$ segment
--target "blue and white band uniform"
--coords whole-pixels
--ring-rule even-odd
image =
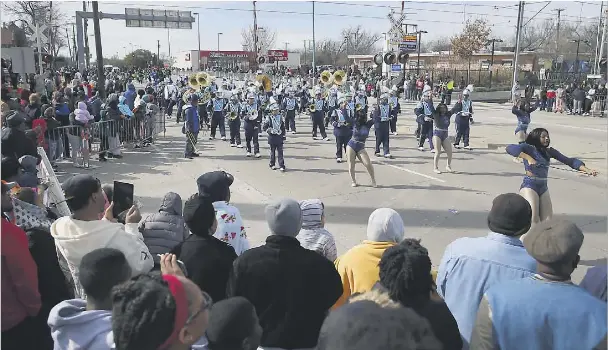
[[[360,96],[356,97],[356,103],[361,105],[363,109],[364,108],[366,107],[366,101],[365,97],[358,97]]]
[[[432,114],[431,110],[429,106],[426,102],[423,101],[422,103],[424,110],[425,117],[426,116],[431,116]]]
[[[389,98],[389,103],[393,108],[397,108],[396,107],[398,103],[398,98],[396,96],[392,96],[390,97]]]
[[[338,116],[338,122],[339,126],[345,125],[345,116],[343,115],[343,111],[339,109],[335,110]]]
[[[281,114],[276,114],[278,115],[269,115],[270,125],[269,124],[270,127],[268,131],[271,134],[277,135],[281,135],[281,126],[282,118]]]
[[[240,105],[237,103],[229,103],[228,106],[229,111],[232,112],[238,113],[240,109]]]
[[[469,113],[471,105],[471,101],[469,100],[462,100],[462,112],[465,113]]]
[[[316,111],[320,111],[323,110],[323,106],[324,102],[322,99],[318,99],[316,100],[315,101],[315,109]]]
[[[331,95],[330,97],[329,95],[328,102],[328,106],[331,107],[335,107],[336,105],[337,100],[337,96],[335,96]]]
[[[294,98],[289,98],[287,99],[286,100],[286,109],[290,111],[295,109],[296,101]]]
[[[250,117],[252,113],[256,113],[254,118],[252,119],[257,119],[257,106],[255,103],[252,105],[247,105],[247,112]],[[250,120],[252,120],[251,118]]]
[[[390,109],[389,105],[384,105],[384,104],[379,106],[380,108],[380,121],[383,122],[388,121],[390,118],[390,114],[389,116]]]
[[[224,106],[224,102],[223,99],[214,99],[213,102],[213,108],[214,112],[218,112],[222,111]]]

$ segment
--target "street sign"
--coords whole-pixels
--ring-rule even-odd
[[[401,64],[394,64],[392,65],[391,66],[391,71],[394,72],[400,72],[401,70]]]
[[[287,50],[268,50],[268,57],[274,59],[274,61],[287,61],[288,59],[288,54]]]
[[[192,29],[192,25],[195,20],[190,11],[163,10],[153,9],[125,8],[125,18],[127,27],[156,28],[183,29]]]
[[[40,39],[40,44],[45,46],[48,42],[48,37],[42,33],[47,29],[47,25],[42,25],[37,28],[36,29],[36,25],[32,25],[28,23],[28,27],[30,28],[33,33],[32,37],[32,41],[38,42],[37,41],[37,39]]]
[[[402,52],[408,52],[406,53],[418,51],[417,50],[418,46],[418,36],[415,34],[407,34],[402,37],[402,41],[398,44],[399,51]]]

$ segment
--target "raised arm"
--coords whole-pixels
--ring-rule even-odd
[[[576,158],[572,158],[568,157],[561,153],[557,150],[551,147],[547,151],[550,157],[555,159],[564,164],[569,166],[575,170],[581,171],[589,175],[596,176],[599,172],[596,170],[590,169],[586,167],[584,162]]]

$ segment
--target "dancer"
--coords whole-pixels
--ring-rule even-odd
[[[288,89],[287,97],[283,99],[282,104],[282,110],[284,111],[285,119],[286,131],[291,131],[291,134],[296,134],[295,118],[296,112],[299,108],[293,89]]]
[[[262,128],[264,130],[268,133],[268,141],[270,148],[270,161],[269,166],[272,170],[276,170],[276,156],[278,156],[278,160],[280,171],[284,173],[285,169],[283,150],[283,137],[285,133],[285,126],[278,104],[274,103],[269,106],[270,113],[264,120]]]
[[[456,103],[452,109],[451,113],[455,115],[456,139],[455,137],[454,146],[455,148],[460,149],[460,140],[462,137],[464,144],[464,149],[471,150],[469,143],[470,125],[472,121],[473,109],[472,102],[470,99],[470,91],[467,89],[465,89],[462,94],[461,99]]]
[[[526,142],[527,136],[527,130],[531,120],[531,113],[536,110],[537,106],[531,107],[528,99],[522,99],[517,102],[512,108],[512,112],[517,118],[518,123],[515,132],[519,143],[523,143]]]
[[[446,104],[440,103],[437,107],[434,116],[434,128],[432,140],[436,151],[434,155],[434,172],[438,174],[442,174],[438,167],[439,159],[442,149],[446,151],[447,157],[446,172],[452,172],[451,166],[452,156],[452,146],[448,137],[448,132],[451,115]]]
[[[339,101],[339,108],[334,110],[331,118],[331,122],[333,127],[333,131],[336,141],[336,161],[341,164],[342,161],[343,148],[346,153],[346,147],[352,135],[352,123],[353,121],[350,112],[347,107],[345,98]]]
[[[397,119],[398,115],[400,112],[400,107],[399,100],[396,94],[396,91],[392,89],[391,91],[390,89],[390,96],[388,100],[391,110],[390,129],[391,135],[397,136]]]
[[[380,146],[382,143],[384,158],[392,158],[389,146],[391,109],[388,103],[388,95],[383,93],[380,97],[380,103],[374,107],[372,114],[372,118],[374,121],[374,126],[376,137],[375,156],[380,157],[381,155],[380,150]]]
[[[537,223],[549,219],[553,213],[552,204],[547,185],[548,177],[548,173],[551,158],[569,166],[573,169],[583,172],[589,175],[595,176],[599,173],[595,170],[587,168],[583,162],[575,158],[570,158],[562,154],[557,150],[549,146],[550,144],[550,139],[548,131],[543,128],[536,128],[527,135],[525,142],[517,144],[511,144],[506,147],[506,151],[509,155],[523,159],[525,174],[520,190],[520,195],[526,199],[530,204],[532,209],[532,222]]]
[[[418,124],[417,136],[419,136],[418,141],[418,148],[420,151],[424,151],[424,143],[425,139],[429,138],[429,145],[432,152],[434,148],[432,141],[433,125],[433,121],[432,117],[435,112],[430,91],[425,91],[427,92],[422,93],[422,101],[420,101],[414,110],[415,115],[417,116],[416,120]]]
[[[246,147],[246,156],[251,158],[252,154],[251,142],[253,142],[253,150],[256,158],[260,158],[261,156],[259,152],[259,137],[260,113],[258,109],[258,106],[255,101],[255,95],[251,92],[247,97],[248,102],[247,103],[246,108],[243,109],[243,115],[245,135]]]
[[[207,109],[212,111],[211,124],[211,129],[210,133],[209,140],[215,140],[216,130],[219,125],[221,140],[226,141],[225,128],[224,111],[225,100],[221,96],[221,92],[213,93],[211,93],[212,99],[208,102]]]
[[[236,95],[231,95],[229,102],[225,107],[223,111],[228,113],[228,119],[230,134],[230,146],[235,147],[242,148],[241,141],[240,133],[241,123],[241,113],[242,115],[241,105],[238,100]]]
[[[327,136],[324,125],[324,108],[325,104],[322,95],[321,91],[317,89],[315,92],[315,97],[312,102],[312,104],[314,107],[314,111],[311,111],[313,140],[318,140],[317,135],[317,127],[319,130],[321,135],[321,139],[324,140],[329,141],[329,138]]]
[[[346,154],[349,167],[349,172],[352,182],[352,186],[354,187],[358,186],[355,177],[355,169],[356,159],[359,159],[363,164],[371,178],[372,186],[377,187],[376,183],[373,166],[368,154],[365,149],[365,142],[369,134],[371,127],[374,123],[373,119],[367,120],[367,116],[363,109],[356,112],[356,118],[354,124],[352,136],[347,145]]]

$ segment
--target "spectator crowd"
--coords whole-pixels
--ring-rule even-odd
[[[606,349],[606,265],[591,268],[578,286],[570,278],[580,262],[579,252],[585,238],[581,229],[571,222],[555,219],[532,225],[530,204],[518,194],[506,193],[495,198],[487,215],[488,236],[459,238],[447,246],[436,270],[422,241],[412,237],[401,215],[391,208],[378,208],[370,214],[364,241],[339,255],[333,234],[325,227],[330,210],[320,199],[281,199],[266,205],[267,238],[261,246],[251,246],[245,222],[231,195],[232,175],[222,171],[205,172],[192,186],[194,193],[184,200],[174,191],[162,197],[157,211],[143,218],[136,205],[114,217],[113,186],[105,185],[91,175],[74,175],[61,185],[71,215],[60,217],[54,207],[45,206],[46,183],[32,183],[24,163],[36,162],[35,155],[28,159],[8,157],[2,163],[2,349],[94,349],[180,349],[247,350],[313,349],[326,350],[459,349]],[[9,164],[16,172],[4,173]]]

